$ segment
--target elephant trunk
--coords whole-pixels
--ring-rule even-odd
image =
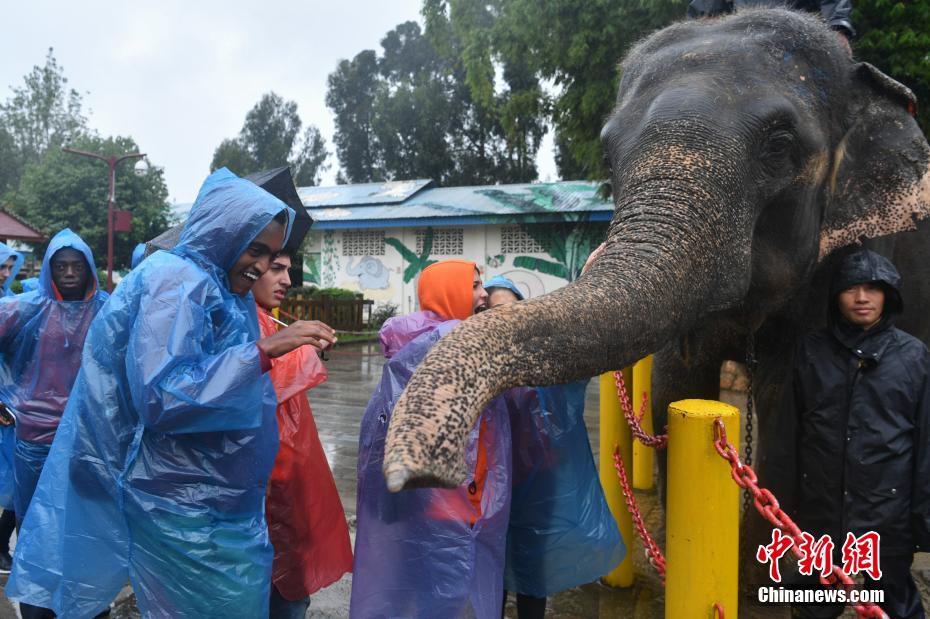
[[[688,161],[677,161],[673,152],[658,157],[670,166],[690,165],[688,182],[670,183],[661,166],[633,166],[642,172],[621,178],[629,197],[619,199],[604,252],[578,280],[549,294],[528,301],[495,308],[464,321],[433,347],[397,402],[387,434],[383,469],[390,491],[423,486],[456,487],[466,478],[464,448],[468,433],[481,411],[495,395],[515,386],[565,383],[629,365],[689,328],[707,312],[739,301],[748,285],[750,222],[723,221],[724,213],[745,212],[739,208],[722,208],[728,201],[745,199],[734,190],[718,186],[711,196],[709,175],[726,179],[728,161],[681,155]]]

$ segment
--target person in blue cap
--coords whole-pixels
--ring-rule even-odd
[[[102,611],[130,579],[142,617],[267,617],[273,554],[264,514],[265,489],[277,450],[276,395],[268,374],[272,359],[307,344],[320,346],[327,336],[302,321],[260,340],[255,301],[250,291],[285,243],[294,212],[265,190],[223,168],[210,175],[202,186],[176,247],[150,255],[121,282],[88,333],[82,367],[34,498],[23,524],[6,593],[9,598],[49,607],[62,618],[87,618]]]
[[[626,550],[602,490],[583,418],[586,380],[543,388],[519,387],[504,393],[510,414],[513,466],[513,488],[507,532],[504,605],[508,590],[515,593],[518,619],[542,619],[545,615],[547,597],[564,590],[594,581],[619,565],[625,555]],[[489,310],[524,300],[524,295],[512,281],[497,275],[483,284],[489,295]]]
[[[46,251],[39,277],[40,284],[38,290],[0,299],[0,362],[3,366],[0,399],[15,418],[14,483],[13,502],[17,520],[21,522],[26,514],[81,364],[81,356],[89,326],[107,300],[107,294],[98,289],[94,259],[90,249],[79,236],[69,229],[64,229],[52,238]],[[25,617],[44,615],[24,605],[22,610]]]
[[[15,528],[15,514],[13,508],[13,465],[15,438],[12,415],[5,411],[0,411],[0,506],[3,510],[0,520],[0,575],[9,573],[12,560],[9,553],[9,540]],[[5,244],[0,242],[0,298],[14,296],[10,288],[23,264],[23,256]]]

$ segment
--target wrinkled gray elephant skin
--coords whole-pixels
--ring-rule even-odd
[[[756,399],[761,412],[775,409],[790,352],[800,334],[823,321],[829,275],[838,257],[863,240],[893,258],[905,277],[905,316],[899,324],[926,339],[930,331],[919,311],[930,298],[925,288],[930,207],[930,151],[910,112],[915,104],[910,91],[867,64],[850,60],[831,31],[815,18],[783,10],[755,10],[712,21],[678,23],[656,33],[631,51],[624,62],[616,107],[603,128],[602,139],[611,172],[615,209],[604,253],[580,279],[552,293],[466,320],[432,349],[396,405],[387,437],[384,471],[390,490],[427,485],[454,487],[465,479],[464,441],[478,414],[491,398],[512,386],[563,383],[625,366],[657,350],[654,396],[657,415],[673,400],[688,397],[717,398],[721,359],[742,359],[747,334],[755,332],[759,362]],[[760,421],[761,433],[775,431],[771,414]]]

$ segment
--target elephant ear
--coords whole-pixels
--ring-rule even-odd
[[[915,120],[916,100],[910,89],[889,77],[869,63],[852,64],[846,123],[848,129],[833,153],[833,163],[820,241],[820,259],[835,249],[859,242],[864,239],[884,236],[916,228],[918,222],[930,216],[930,147]]]

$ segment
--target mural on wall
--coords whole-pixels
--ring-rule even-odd
[[[544,283],[538,275],[524,270],[511,270],[499,274],[512,281],[520,290],[526,299],[537,297],[546,293],[546,288]]]
[[[505,256],[502,254],[498,254],[493,256],[486,256],[486,265],[491,268],[498,268],[502,266],[505,262]]]
[[[479,192],[489,198],[516,211],[527,213],[518,219],[512,220],[550,256],[551,260],[530,256],[516,256],[513,260],[514,267],[560,278],[570,282],[578,277],[588,256],[606,237],[607,222],[590,222],[591,213],[586,211],[579,212],[567,210],[565,202],[567,196],[574,202],[583,201],[593,206],[603,204],[604,200],[598,193],[591,193],[588,185],[532,186],[527,193],[515,194],[496,189],[486,189]],[[546,221],[547,213],[558,213],[564,221],[558,222]],[[583,192],[588,188],[587,197],[581,197],[572,191]],[[543,208],[544,213],[531,212]]]
[[[333,230],[325,230],[323,235],[322,260],[322,271],[321,275],[322,281],[319,283],[324,287],[336,287],[336,276],[341,266],[338,252],[336,246],[335,234]]]
[[[584,264],[590,254],[606,237],[607,222],[590,222],[588,213],[574,213],[565,218],[577,220],[557,223],[538,224],[520,223],[520,227],[540,245],[553,260],[547,260],[531,256],[516,256],[513,261],[514,267],[532,270],[564,279],[569,282],[573,281],[580,275]]]
[[[392,237],[385,237],[384,242],[397,250],[408,265],[404,271],[403,276],[404,283],[410,283],[423,269],[438,261],[429,259],[433,243],[433,230],[430,226],[426,231],[423,241],[422,251],[419,255],[413,250],[405,246],[400,239]]]
[[[305,284],[311,283],[320,286],[322,285],[321,276],[321,253],[308,253],[304,254],[303,269],[303,277]]]
[[[361,290],[382,290],[388,288],[390,284],[389,280],[390,272],[379,259],[371,256],[364,256],[356,264],[354,258],[350,259],[346,267],[346,272],[351,276],[358,278],[358,285]]]

